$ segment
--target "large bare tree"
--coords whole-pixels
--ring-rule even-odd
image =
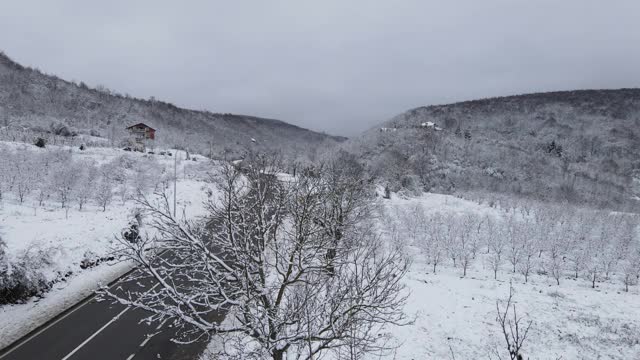
[[[302,359],[313,359],[325,352],[346,349],[354,355],[383,347],[379,333],[389,323],[401,324],[406,321],[402,309],[407,296],[401,281],[409,266],[401,253],[385,243],[366,226],[352,222],[352,214],[348,212],[334,218],[325,215],[328,197],[339,195],[327,193],[326,180],[317,174],[300,176],[285,182],[276,181],[277,165],[266,157],[256,157],[239,167],[224,165],[217,177],[217,184],[222,193],[219,201],[210,201],[208,218],[201,220],[178,218],[173,215],[170,197],[161,193],[158,202],[142,196],[139,201],[151,218],[151,226],[158,235],[131,243],[124,240],[121,255],[137,262],[141,271],[135,276],[154,279],[158,286],[127,294],[112,293],[105,289],[104,293],[122,303],[147,310],[151,321],[171,320],[191,336],[178,341],[191,341],[202,335],[214,336],[221,346],[215,357],[260,358],[284,359],[285,354]],[[336,236],[327,228],[340,229],[341,245],[331,258],[332,268],[327,268],[326,250],[335,248]],[[216,321],[221,313],[227,314],[224,322]]]

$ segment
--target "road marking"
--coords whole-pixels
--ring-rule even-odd
[[[165,323],[168,319],[166,319],[162,321],[156,328],[156,330],[159,330]]]
[[[127,307],[98,330],[83,342],[70,353],[61,360],[66,360],[68,359],[85,345],[111,324],[119,319],[119,317],[130,309],[130,307]]]
[[[138,346],[143,347],[144,347],[149,340],[161,332],[159,331],[153,334],[147,335],[146,339]]]
[[[131,354],[126,360],[130,360],[134,358],[135,354]]]
[[[124,313],[132,308],[128,305],[126,308],[108,322],[83,342],[70,353],[61,360],[66,360],[68,359],[85,345],[94,338],[111,324],[118,320]],[[144,295],[148,293],[161,284],[159,282],[143,294]]]

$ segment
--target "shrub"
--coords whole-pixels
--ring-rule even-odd
[[[422,191],[422,185],[419,177],[415,175],[404,175],[401,179],[401,185],[403,189],[403,192],[409,195],[419,195]]]
[[[0,305],[20,303],[24,302],[34,296],[40,295],[48,290],[51,286],[46,280],[41,272],[31,269],[27,269],[19,264],[16,266],[12,266],[10,270],[0,274]]]
[[[383,198],[388,199],[392,198],[391,197],[391,191],[388,185],[384,187],[384,193]]]
[[[135,168],[137,165],[137,160],[131,156],[127,155],[123,155],[113,160],[112,163],[118,167],[125,169],[131,170]]]
[[[115,257],[113,256],[109,256],[101,257],[91,251],[87,251],[86,253],[85,251],[84,257],[80,264],[81,269],[93,268],[94,267],[99,265],[103,262],[107,261],[111,261],[115,259]]]
[[[0,243],[2,255],[0,255],[0,305],[9,304],[22,303],[34,296],[39,296],[50,289],[53,282],[48,280],[40,269],[45,265],[50,265],[51,261],[50,257],[52,252],[50,249],[30,249],[19,257],[15,263],[10,263],[5,255],[4,248],[4,244]]]
[[[73,129],[70,129],[66,124],[58,122],[59,123],[52,123],[50,126],[51,132],[56,135],[63,136],[63,137],[76,136],[78,132]]]
[[[46,140],[40,137],[38,137],[34,145],[40,148],[45,148],[46,144]]]

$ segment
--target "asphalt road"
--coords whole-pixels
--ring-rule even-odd
[[[106,301],[99,301],[93,297],[80,303],[47,324],[0,352],[0,360],[78,360],[85,359],[90,360],[173,359],[183,360],[197,359],[207,346],[206,340],[187,345],[179,345],[170,341],[177,333],[170,323],[149,324],[139,322],[148,315],[145,311]],[[116,292],[149,289],[156,284],[150,279],[146,281],[118,281],[109,288]],[[217,315],[217,320],[221,321],[224,317],[222,313]]]

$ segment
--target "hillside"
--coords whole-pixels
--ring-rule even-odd
[[[263,149],[279,149],[286,153],[313,157],[318,148],[333,146],[345,138],[314,132],[277,120],[240,115],[215,113],[183,109],[166,102],[153,99],[145,100],[116,93],[104,88],[92,89],[83,83],[76,84],[18,64],[0,52],[0,131],[0,135],[8,141],[21,137],[64,135],[83,134],[107,138],[111,145],[119,145],[125,135],[125,128],[130,125],[143,122],[157,129],[158,143],[162,146],[178,146],[208,154],[211,150],[216,157],[232,156],[248,147]]]
[[[495,98],[416,108],[408,111],[367,132],[347,145],[353,151],[361,154],[372,165],[373,169],[394,187],[414,188],[419,186],[429,190],[445,192],[477,190],[517,194],[538,198],[581,203],[585,202],[603,206],[624,204],[638,195],[637,182],[640,165],[640,89],[621,89],[617,90],[590,90],[542,93]],[[430,126],[420,126],[432,121],[440,131]]]

